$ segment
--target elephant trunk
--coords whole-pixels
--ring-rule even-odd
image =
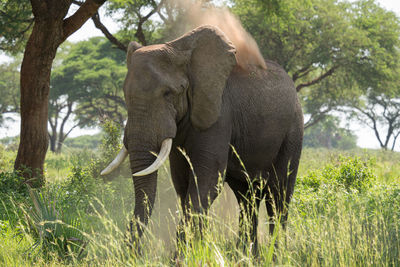
[[[151,215],[155,200],[157,185],[157,170],[168,157],[172,144],[172,138],[174,138],[176,131],[176,125],[172,117],[162,118],[163,113],[155,109],[134,110],[128,110],[128,120],[125,133],[124,143],[128,150],[129,155],[135,194],[135,206],[134,213],[137,224],[137,232],[140,237],[143,231],[142,225],[146,225]],[[137,108],[142,107],[138,104],[134,106]],[[159,153],[158,157],[154,156]],[[143,115],[143,110],[146,111]]]
[[[136,234],[140,237],[143,232],[143,226],[146,226],[151,215],[154,205],[157,188],[157,171],[148,174],[143,176],[133,176],[134,189],[135,195],[135,206],[134,213],[137,230]],[[154,161],[155,157],[148,152],[144,152],[142,153],[137,151],[131,152],[130,150],[130,157],[132,173],[142,170],[150,165]],[[131,224],[131,235],[135,234]]]

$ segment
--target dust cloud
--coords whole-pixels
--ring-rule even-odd
[[[177,6],[184,10],[182,14],[183,18],[181,22],[185,23],[186,27],[185,31],[189,27],[194,28],[206,24],[215,26],[222,30],[236,48],[236,58],[239,66],[246,69],[249,64],[258,66],[266,70],[266,64],[257,44],[253,38],[242,26],[238,18],[225,7],[218,7],[198,1],[188,0],[173,0]]]

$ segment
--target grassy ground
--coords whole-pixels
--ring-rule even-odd
[[[237,245],[238,219],[238,206],[230,189],[226,185],[206,218],[207,223],[201,240],[189,228],[186,233],[193,241],[187,244],[180,244],[179,256],[175,258],[176,247],[175,236],[176,225],[181,217],[176,197],[167,168],[160,171],[156,206],[144,238],[140,255],[130,253],[125,243],[126,225],[133,211],[134,202],[132,182],[126,165],[118,177],[108,183],[93,177],[93,170],[96,166],[91,153],[74,151],[60,155],[49,154],[46,161],[48,182],[44,189],[32,198],[27,194],[18,195],[0,194],[3,202],[3,210],[0,216],[0,265],[13,266],[28,266],[39,265],[58,266],[62,265],[143,266],[175,265],[182,266],[262,266],[274,265],[297,266],[400,266],[400,164],[400,153],[369,150],[360,150],[347,152],[318,149],[304,149],[297,184],[291,205],[287,230],[278,229],[272,237],[268,233],[268,223],[264,204],[260,207],[259,234],[260,251],[258,257],[251,257],[247,246]],[[0,151],[0,168],[7,171],[12,168],[13,152]],[[68,244],[68,236],[76,238]]]

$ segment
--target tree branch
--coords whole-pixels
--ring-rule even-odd
[[[135,36],[143,45],[147,45],[147,40],[146,42],[145,36],[143,30],[143,24],[154,14],[159,11],[165,0],[161,0],[159,4],[158,5],[153,1],[152,0],[154,8],[145,16],[144,17],[140,17],[140,14],[138,14],[139,20],[136,31]]]
[[[333,74],[334,72],[338,67],[339,66],[333,66],[333,67],[323,74],[317,78],[309,82],[303,83],[296,86],[296,91],[299,92],[302,88],[310,86],[316,84],[325,78]]]
[[[398,131],[397,134],[394,135],[394,139],[392,144],[391,151],[394,151],[395,146],[397,139],[400,134],[400,131]]]
[[[74,14],[64,20],[63,25],[64,34],[63,37],[63,41],[73,33],[79,29],[86,21],[96,13],[98,9],[106,0],[86,0],[79,8]]]
[[[378,141],[380,144],[381,148],[385,148],[385,147],[382,141],[378,130],[377,123],[374,112],[372,107],[370,110],[373,115],[372,115],[367,112],[366,112],[360,108],[356,106],[354,106],[354,108],[363,114],[367,117],[372,121],[373,125],[371,126],[367,124],[374,132],[376,137],[377,137]]]
[[[310,70],[308,69],[313,65],[311,64],[308,65],[295,72],[292,76],[292,78],[294,82],[299,78],[300,78],[300,75],[304,75],[303,76],[305,75],[301,73],[307,72],[305,73],[309,73]]]
[[[110,33],[104,24],[100,21],[100,17],[97,11],[92,17],[92,21],[94,22],[95,27],[102,31],[102,32],[107,39],[112,43],[114,44],[120,49],[126,52],[127,51],[127,47],[123,44]]]
[[[315,116],[311,115],[310,119],[304,124],[304,129],[306,129],[314,125],[323,119],[328,112],[331,111],[331,108],[327,108],[326,110],[320,112],[316,115]]]

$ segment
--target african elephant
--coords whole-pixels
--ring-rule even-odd
[[[282,223],[286,223],[289,204],[294,188],[302,145],[303,131],[303,115],[293,82],[284,70],[274,62],[266,61],[266,68],[249,65],[244,67],[237,64],[234,46],[218,28],[211,26],[201,26],[173,41],[162,44],[142,47],[133,41],[129,46],[127,57],[128,70],[124,85],[125,99],[128,111],[128,118],[123,141],[125,147],[111,164],[102,173],[110,173],[129,154],[135,192],[135,203],[134,216],[146,225],[156,198],[157,170],[169,156],[173,183],[185,214],[190,210],[198,213],[206,211],[218,194],[217,184],[220,173],[232,189],[241,208],[240,219],[242,223],[245,215],[253,223],[250,232],[251,241],[257,246],[257,211],[262,198],[266,198],[266,206],[269,217],[274,218],[278,212]],[[192,163],[197,182],[187,160],[177,148],[183,148]],[[248,205],[247,198],[254,201],[255,205]],[[156,160],[151,151],[159,153]],[[274,230],[274,224],[270,223],[270,232]],[[244,174],[242,164],[247,168]],[[141,231],[139,226],[138,231],[140,237]]]

